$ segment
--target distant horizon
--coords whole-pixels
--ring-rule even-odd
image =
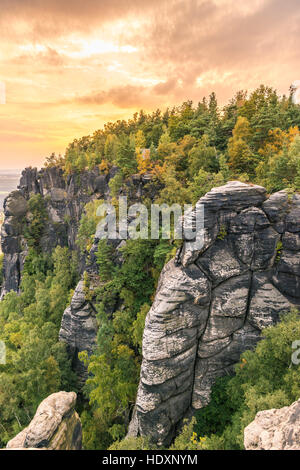
[[[20,173],[25,169],[23,168],[6,168],[0,167],[0,174],[7,174],[4,172],[12,172],[10,173],[15,174],[19,172]]]
[[[23,169],[4,169],[0,168],[0,212],[3,212],[3,204],[4,200],[8,195],[9,193],[15,189],[17,189],[19,182],[22,170]]]

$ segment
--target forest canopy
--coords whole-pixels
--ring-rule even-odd
[[[275,89],[262,85],[249,95],[243,91],[239,91],[224,108],[219,108],[215,92],[195,105],[190,101],[186,101],[180,106],[168,109],[163,112],[159,109],[149,114],[142,111],[135,113],[131,119],[109,123],[92,135],[76,139],[68,146],[64,157],[57,157],[53,154],[46,160],[46,165],[60,165],[66,174],[82,172],[98,166],[101,172],[107,173],[112,166],[120,167],[120,172],[110,184],[116,194],[124,180],[133,174],[149,174],[163,184],[164,188],[160,197],[165,202],[174,202],[174,197],[188,203],[194,203],[211,187],[231,179],[236,179],[263,184],[270,193],[285,188],[300,189],[299,137],[300,117],[300,106],[293,103],[292,96],[279,96]]]

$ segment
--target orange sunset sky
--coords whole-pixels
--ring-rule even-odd
[[[58,0],[0,0],[0,81],[6,86],[6,104],[0,104],[0,169],[25,167],[29,165],[40,166],[47,155],[54,151],[63,153],[67,144],[76,137],[90,134],[102,127],[105,122],[129,117],[138,109],[152,110],[179,104],[187,98],[197,102],[214,90],[223,105],[239,89],[253,89],[262,83],[272,86],[282,93],[287,93],[292,81],[300,78],[300,0]]]

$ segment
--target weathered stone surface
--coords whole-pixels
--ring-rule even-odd
[[[278,265],[278,272],[283,272],[291,274],[300,277],[300,250],[296,253],[293,251],[284,250],[280,259],[280,261]]]
[[[222,215],[228,211],[232,215],[233,212],[257,205],[260,206],[266,198],[266,191],[263,187],[255,185],[249,185],[236,181],[230,181],[224,186],[214,188],[198,201],[195,210],[191,212],[184,223],[187,227],[192,228],[195,226],[195,220],[197,212],[201,212],[200,207],[203,206],[204,210],[203,244],[201,248],[191,242],[186,240],[181,253],[181,262],[184,267],[193,262],[210,246],[214,243],[221,227],[224,222]]]
[[[296,195],[291,202],[285,192],[279,192],[266,201],[266,189],[237,182],[230,182],[226,186],[214,189],[198,201],[204,206],[203,248],[193,249],[193,244],[185,240],[181,251],[177,253],[175,260],[168,263],[162,272],[153,304],[147,316],[143,340],[143,358],[140,381],[132,423],[128,432],[135,435],[148,435],[160,445],[166,445],[172,437],[177,426],[186,415],[208,404],[212,387],[217,377],[231,373],[242,352],[255,346],[259,338],[262,329],[277,322],[280,315],[289,311],[292,304],[300,305],[298,221],[293,220],[297,215],[299,201]],[[192,228],[195,224],[195,212],[191,211],[185,223]]]
[[[158,440],[167,439],[176,423],[188,409],[191,398],[194,366],[196,355],[198,338],[203,333],[208,317],[208,304],[210,296],[210,283],[205,275],[197,266],[193,264],[186,268],[176,266],[173,260],[166,265],[161,274],[155,299],[152,307],[147,316],[144,333],[143,352],[144,359],[141,371],[141,381],[137,398],[137,413],[141,429],[154,437],[159,435]]]
[[[296,233],[285,232],[282,238],[283,249],[294,251],[299,251],[300,249],[300,232]]]
[[[210,209],[221,210],[219,209],[241,210],[247,207],[258,206],[262,205],[266,198],[266,189],[257,185],[250,185],[236,181],[230,181],[225,185],[220,187],[214,188],[203,197],[200,200],[203,204],[208,205]]]
[[[199,344],[197,358],[195,366],[193,393],[191,406],[195,409],[201,408],[209,403],[212,384],[215,382],[216,378],[226,375],[232,375],[234,366],[238,361],[241,353],[248,349],[253,348],[259,339],[259,331],[251,326],[248,322],[243,327],[232,334],[231,336],[222,340],[220,345],[217,340],[213,344],[200,341]],[[203,359],[203,353],[207,347],[211,347],[210,354],[213,347],[215,347],[215,354],[207,358]]]
[[[297,250],[298,242],[297,233],[291,232],[286,232],[287,238],[283,234],[283,248],[280,254],[276,268],[276,272],[273,278],[273,281],[280,292],[284,295],[289,296],[293,302],[298,303],[300,298],[300,250]],[[289,244],[287,248],[287,239]]]
[[[19,191],[14,191],[5,199],[4,208],[4,212],[6,216],[20,217],[25,215],[27,210],[27,202],[26,200]]]
[[[291,299],[292,303],[299,305],[300,299],[300,278],[290,273],[283,272],[279,272],[274,276],[273,281],[277,288],[282,294],[287,296]]]
[[[212,296],[210,315],[203,338],[202,338],[204,342],[209,342],[229,336],[235,331],[242,327],[245,321],[247,310],[251,275],[249,272],[241,276],[234,277],[226,281],[214,289]]]
[[[279,319],[280,314],[282,314],[290,310],[291,304],[274,286],[271,282],[267,274],[257,272],[259,273],[254,273],[252,285],[250,307],[249,309],[248,320],[253,326],[261,330],[276,323]]]
[[[236,256],[233,249],[231,241],[227,236],[224,240],[219,239],[195,262],[209,277],[212,281],[214,285],[216,285],[225,280],[241,274],[247,270],[247,266],[243,265]]]
[[[275,227],[281,234],[284,229],[285,223],[284,224],[285,219],[285,215],[286,215],[289,209],[289,201],[288,194],[284,190],[275,193],[271,195],[269,199],[263,203],[263,209],[271,222],[276,224]]]
[[[257,414],[253,422],[248,425],[244,431],[244,445],[246,450],[300,450],[300,400],[299,400],[289,406],[287,406],[280,409],[274,409],[262,411]]]
[[[254,243],[254,253],[251,265],[251,270],[261,269],[259,270],[271,268],[274,264],[276,256],[276,250],[277,244],[280,240],[280,236],[277,232],[273,227],[269,227],[263,230],[259,230],[255,232]]]
[[[81,423],[79,417],[74,408],[76,403],[76,394],[73,392],[59,392],[51,395],[44,400],[39,406],[33,419],[29,425],[7,444],[7,449],[36,448],[46,448],[50,450],[80,450],[82,445],[82,436]]]
[[[286,230],[289,232],[295,233],[296,232],[300,232],[300,196],[299,194],[295,194],[292,199],[291,206],[290,204],[290,209],[286,218]]]
[[[83,279],[78,284],[75,290],[70,304],[64,312],[62,319],[59,335],[59,339],[67,344],[67,350],[72,359],[72,366],[77,375],[79,386],[83,386],[87,378],[87,371],[85,365],[78,358],[78,353],[82,351],[87,351],[90,356],[95,346],[98,327],[96,317],[95,309],[91,300],[86,300],[86,296]]]

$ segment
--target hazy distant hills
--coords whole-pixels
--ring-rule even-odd
[[[0,211],[3,211],[3,203],[5,198],[12,190],[16,189],[19,182],[21,171],[22,170],[11,170],[7,169],[9,170],[0,170]]]

